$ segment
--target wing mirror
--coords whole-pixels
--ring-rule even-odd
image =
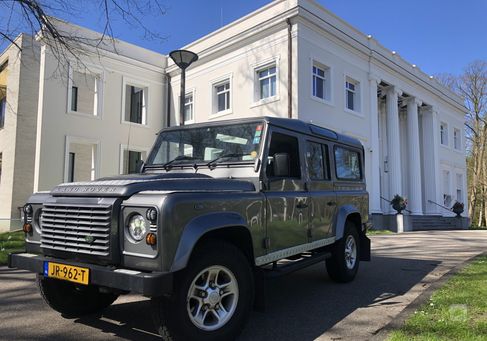
[[[290,175],[290,157],[288,153],[276,153],[273,157],[273,172],[275,177],[289,177]]]
[[[136,165],[136,169],[140,170],[139,171],[139,173],[143,173],[144,172],[145,164],[144,160],[138,160]]]

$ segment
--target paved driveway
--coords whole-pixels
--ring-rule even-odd
[[[419,232],[372,237],[373,257],[371,263],[362,263],[357,280],[348,284],[335,284],[328,279],[323,263],[283,277],[268,282],[268,308],[265,313],[253,312],[240,340],[366,340],[372,337],[395,317],[433,282],[457,265],[478,254],[487,251],[487,231],[455,231],[437,232]],[[93,316],[67,321],[43,303],[33,282],[34,275],[21,271],[4,268],[0,269],[0,340],[107,340],[160,340],[152,326],[148,301],[140,296],[126,296],[118,299],[101,317]]]

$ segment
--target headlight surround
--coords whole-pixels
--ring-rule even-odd
[[[128,221],[127,226],[129,233],[130,237],[135,241],[138,242],[144,239],[146,234],[149,230],[148,225],[145,219],[141,214],[136,213],[132,215],[131,215]]]

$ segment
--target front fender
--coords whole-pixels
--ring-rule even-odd
[[[199,216],[191,220],[184,229],[180,239],[179,244],[174,257],[170,271],[172,272],[180,270],[186,267],[193,250],[198,241],[206,234],[212,231],[229,228],[239,228],[243,227],[247,228],[247,224],[244,218],[240,214],[233,212],[215,212]]]
[[[352,205],[342,205],[338,211],[336,220],[335,229],[335,236],[336,240],[343,238],[345,226],[348,217],[353,214],[357,214],[360,215],[360,212],[357,207],[356,207]]]

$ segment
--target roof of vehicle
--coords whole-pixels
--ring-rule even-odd
[[[229,125],[249,123],[249,122],[264,121],[271,125],[305,134],[307,135],[320,137],[325,139],[337,141],[341,143],[361,148],[362,146],[361,142],[356,138],[346,135],[338,133],[330,129],[316,125],[312,123],[308,123],[298,119],[293,119],[277,117],[263,116],[261,117],[252,117],[239,119],[225,120],[198,123],[181,126],[172,126],[167,128],[163,128],[161,131],[195,128],[199,127],[223,125]]]

